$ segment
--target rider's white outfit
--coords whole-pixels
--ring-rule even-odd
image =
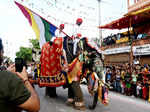
[[[73,34],[74,38],[73,43],[74,44],[73,47],[73,55],[76,55],[77,47],[77,45],[81,38],[77,38],[77,34],[80,33],[80,26],[76,25],[75,26]]]
[[[57,37],[65,37],[66,36],[63,32],[58,29],[55,31],[55,35],[56,36],[52,37],[51,41],[53,42],[56,38]]]

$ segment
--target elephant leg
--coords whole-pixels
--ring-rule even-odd
[[[83,98],[83,94],[80,86],[80,82],[74,81],[72,83],[72,87],[74,95],[74,108],[77,110],[82,110],[80,111],[84,110],[82,111],[86,110],[85,103]]]
[[[68,87],[68,98],[66,102],[67,105],[69,106],[73,106],[74,102],[74,96],[73,87],[72,89],[71,84],[69,84]]]
[[[45,93],[47,97],[48,96],[52,98],[56,98],[57,96],[56,91],[56,87],[46,87]]]
[[[80,83],[76,81],[73,81],[71,87],[72,85],[72,89],[74,94],[74,98],[75,102],[83,102],[83,95],[80,85]]]
[[[93,109],[91,110],[95,109],[96,105],[97,105],[98,97],[98,93],[97,91],[94,95],[93,104],[89,106],[89,109]]]

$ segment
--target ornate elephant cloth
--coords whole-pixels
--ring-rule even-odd
[[[93,96],[95,91],[97,91],[98,87],[98,79],[95,78],[95,74],[97,73],[94,72],[92,73],[91,74],[88,78],[88,89],[89,93]]]
[[[66,82],[65,77],[63,73],[62,71],[61,73],[62,68],[61,63],[61,57],[63,53],[63,49],[62,44],[63,39],[61,38],[56,38],[52,44],[51,46],[49,42],[48,42],[44,44],[42,48],[40,60],[41,64],[41,68],[40,81],[40,86],[59,87],[58,86],[64,85]]]
[[[108,105],[109,101],[108,94],[108,88],[100,82],[99,81],[98,92],[98,98],[102,104],[107,105]]]
[[[80,76],[82,72],[82,65],[83,63],[79,61],[78,56],[77,59],[76,57],[70,65],[69,63],[69,68],[68,75],[67,75],[69,83],[72,83],[72,81],[79,81],[80,80]]]
[[[150,81],[148,82],[149,84],[149,96],[148,100],[150,103]]]

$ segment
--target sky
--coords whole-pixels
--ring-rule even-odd
[[[0,0],[0,38],[2,38],[4,45],[4,55],[11,57],[11,59],[13,59],[14,61],[15,55],[15,54],[19,49],[20,46],[28,47],[30,45],[28,40],[32,38],[34,39],[36,38],[34,33],[26,18],[24,16],[20,10],[15,4],[13,0]],[[85,20],[83,26],[83,34],[90,36],[91,38],[93,37],[97,37],[98,35],[98,30],[96,26],[98,26],[99,23],[98,22],[99,18],[98,13],[98,4],[97,0],[88,0],[84,0],[84,2],[83,4],[83,0],[56,0],[59,6],[59,1],[63,2],[70,7],[74,7],[78,9],[77,16],[85,16],[90,19],[95,19],[95,21]],[[101,24],[103,25],[108,23],[123,16],[127,11],[127,0],[102,0],[101,3],[101,14],[100,12],[101,18]],[[79,15],[79,12],[81,9],[78,4],[82,4],[86,6],[82,8],[83,13],[84,12],[89,14],[86,15],[82,15],[81,12]],[[109,34],[113,31],[109,30],[107,30],[102,32],[104,36]],[[87,8],[85,7],[90,7],[94,9],[94,12],[90,11],[92,10],[85,9]],[[71,11],[66,9],[64,10],[66,11],[60,12],[57,11],[57,13],[63,13]],[[68,21],[70,23],[72,23],[72,21],[69,21],[69,18],[73,18],[71,15],[69,16]],[[62,17],[61,21],[63,21],[63,19],[66,21],[67,21],[67,19]],[[55,22],[55,25],[58,26],[58,24],[61,22]],[[60,17],[58,16],[52,15],[55,16],[57,20]],[[49,1],[55,1],[53,0],[46,0]],[[51,10],[55,10],[53,7]],[[70,2],[73,1],[73,4]],[[45,6],[40,5],[43,7]],[[64,31],[67,31],[67,27],[66,30]],[[65,7],[64,5],[63,9]],[[69,30],[69,25],[68,28]]]

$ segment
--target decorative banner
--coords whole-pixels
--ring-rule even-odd
[[[131,50],[131,46],[125,46],[127,47],[123,47],[117,48],[107,49],[104,51],[103,52],[104,55],[114,54],[123,53],[130,52]]]
[[[49,23],[45,20],[31,11],[25,7],[16,2],[15,2],[16,4],[20,9],[24,15],[28,20],[32,28],[35,33],[36,37],[39,41],[40,45],[40,48],[42,48],[42,45],[46,43],[46,41],[50,41],[51,40],[54,35],[55,37],[55,32],[57,28],[57,27],[50,23]]]
[[[56,14],[51,10],[52,6],[54,10],[56,10],[55,5],[55,0],[47,1],[49,0],[43,0],[45,1],[41,0],[15,0],[15,1],[31,10],[32,11],[39,15],[48,21],[50,21],[50,22],[55,24],[56,25],[57,25],[56,20],[57,16],[56,18],[54,18],[51,16],[54,15],[56,16]]]
[[[74,7],[69,4],[70,3],[65,3],[61,1],[58,2],[54,0],[43,0],[45,1],[41,0],[14,0],[17,2],[26,7],[37,14],[49,21],[55,24],[56,24],[56,20],[60,22],[61,21],[63,20],[65,23],[69,21],[67,20],[72,20],[71,24],[75,23],[74,22],[74,17],[76,18],[80,15],[81,15],[87,19],[88,21],[92,21],[95,22],[95,17],[91,18],[88,16],[90,15],[94,13],[95,13],[95,8],[89,7],[91,6],[86,6],[82,4],[77,4],[76,2],[76,5],[80,5],[78,7],[74,6]],[[55,12],[60,12],[60,11],[63,13],[58,13],[56,16]],[[74,16],[72,18],[68,19],[70,16]],[[80,6],[82,6],[81,8],[77,8]],[[53,18],[53,22],[51,19],[49,18]],[[84,9],[88,9],[88,13],[87,10]],[[63,18],[66,17],[68,18]],[[59,18],[61,19],[58,19]]]
[[[58,27],[59,25],[63,23],[63,24],[67,24],[67,25],[63,31],[70,35],[68,36],[72,36],[72,31],[74,30],[75,20],[80,17],[83,18],[83,22],[84,21],[81,27],[84,26],[88,26],[88,29],[81,29],[81,32],[84,37],[97,37],[99,32],[98,31],[98,30],[95,32],[91,31],[89,28],[94,26],[98,29],[98,27],[97,27],[99,23],[98,20],[98,7],[93,6],[91,1],[89,0],[88,0],[85,5],[83,4],[81,4],[80,0],[63,0],[59,1],[53,0],[14,0],[17,2],[35,13],[39,16],[43,18],[51,23],[52,23]],[[88,3],[87,2],[91,2],[90,4]],[[88,30],[88,34],[87,32]],[[75,5],[72,5],[73,4]]]
[[[137,46],[133,46],[133,55],[150,55],[150,44],[144,44],[146,45]]]

